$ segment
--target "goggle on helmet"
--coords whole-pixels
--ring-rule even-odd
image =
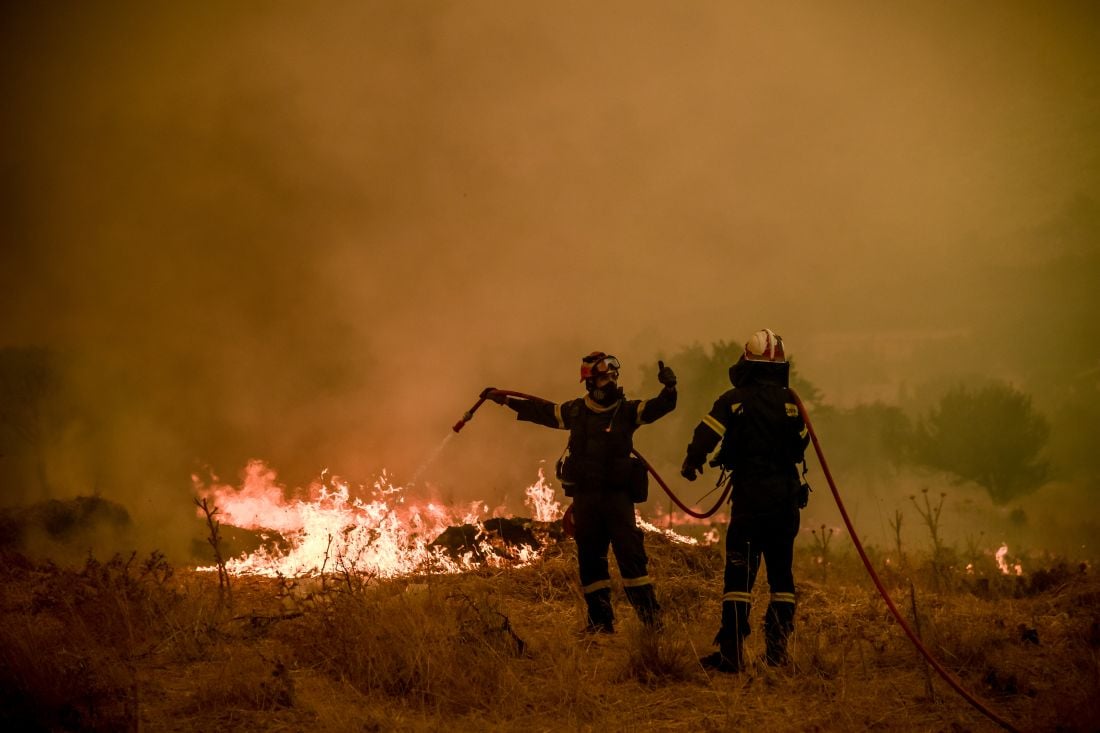
[[[617,358],[595,350],[583,358],[580,370],[580,381],[583,382],[603,376],[617,375],[620,369],[620,364]]]

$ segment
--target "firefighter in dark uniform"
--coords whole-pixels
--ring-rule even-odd
[[[634,503],[644,501],[648,481],[645,465],[631,455],[633,434],[641,425],[651,423],[674,410],[677,400],[676,377],[672,369],[659,362],[658,380],[664,386],[657,396],[648,400],[627,400],[618,382],[620,365],[616,357],[594,351],[582,359],[581,380],[587,388],[586,396],[561,403],[505,396],[492,389],[484,391],[487,398],[516,410],[517,419],[569,431],[568,445],[557,469],[566,496],[573,499],[572,512],[578,556],[580,581],[587,607],[587,633],[613,633],[614,625],[608,558],[609,546],[613,550],[628,600],[646,627],[660,628],[660,610],[649,575],[642,531],[636,524]]]
[[[780,665],[788,663],[787,642],[794,626],[795,588],[792,569],[794,541],[799,528],[800,510],[806,503],[809,490],[796,466],[803,461],[810,436],[789,389],[789,370],[780,336],[765,328],[750,338],[738,363],[729,368],[733,388],[720,396],[695,430],[680,473],[686,478],[694,481],[709,455],[721,443],[717,456],[709,463],[729,472],[732,483],[730,521],[727,534],[721,625],[715,641],[720,650],[701,659],[705,667],[736,674],[744,667],[743,641],[750,631],[751,592],[763,556],[771,593],[764,623],[767,664]]]

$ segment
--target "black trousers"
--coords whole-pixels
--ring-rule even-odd
[[[764,561],[771,597],[765,621],[766,633],[785,637],[792,631],[795,603],[795,586],[793,576],[793,549],[799,526],[800,516],[797,508],[766,514],[739,514],[734,507],[726,538],[726,559],[724,573],[722,623],[719,637],[745,637],[750,633],[749,614],[751,607],[751,594],[762,559]]]
[[[573,501],[573,513],[577,546],[580,581],[588,608],[588,625],[610,628],[614,620],[610,599],[609,549],[613,551],[628,599],[641,619],[648,624],[656,623],[659,609],[647,570],[648,561],[644,546],[644,533],[636,524],[634,504],[625,490],[578,492]]]
[[[628,588],[637,579],[647,578],[647,557],[644,546],[644,532],[636,525],[634,504],[625,491],[588,491],[574,496],[573,509],[581,586],[587,591],[590,586],[609,580],[608,550],[613,550],[620,573]]]

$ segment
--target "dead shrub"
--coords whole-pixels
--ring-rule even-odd
[[[565,553],[549,559],[543,559],[537,565],[518,569],[511,571],[510,582],[500,589],[510,597],[532,602],[549,603],[572,600],[578,595],[576,562],[575,553]]]
[[[413,591],[393,593],[391,589],[372,589],[357,593],[332,593],[318,609],[283,627],[282,638],[295,650],[301,660],[351,684],[365,694],[379,693],[422,707],[460,714],[501,704],[520,683],[508,662],[522,654],[525,646],[504,615],[484,599],[464,594],[448,594],[436,588],[410,586]]]
[[[34,596],[29,610],[33,613],[47,613],[94,630],[94,635],[101,643],[130,652],[135,646],[157,638],[162,630],[162,623],[181,602],[182,598],[169,583],[174,571],[161,554],[155,551],[145,560],[139,563],[135,552],[128,556],[116,555],[105,563],[90,556],[80,570],[71,570],[46,564],[39,572]]]
[[[653,632],[640,625],[623,634],[627,637],[627,659],[617,676],[618,680],[635,680],[648,688],[658,687],[668,683],[686,680],[697,675],[700,668],[689,638],[681,629],[671,626],[660,632]]]
[[[0,621],[0,719],[6,730],[62,730],[123,731],[136,729],[136,683],[134,669],[116,650],[104,646],[94,634],[81,625],[72,626],[48,615],[6,614]]]
[[[155,552],[139,563],[136,553],[116,555],[104,563],[90,556],[79,569],[63,568],[50,563],[9,571],[8,581],[30,589],[29,593],[5,597],[4,620],[0,632],[1,686],[10,699],[3,702],[4,715],[31,728],[106,730],[127,730],[136,726],[137,684],[134,670],[137,659],[164,638],[169,622],[187,607],[172,583],[173,571],[162,554]]]

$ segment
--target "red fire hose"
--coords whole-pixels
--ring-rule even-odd
[[[792,396],[807,427],[822,469],[853,543],[867,571],[894,618],[916,648],[933,669],[957,692],[970,704],[990,719],[1007,730],[1016,732],[1017,729],[992,711],[962,686],[940,663],[923,644],[898,609],[878,576],[859,539],[842,501],[806,409],[801,399],[795,391],[791,389]]]
[[[732,488],[732,482],[727,482],[719,498],[712,508],[702,513],[695,511],[683,503],[668,486],[648,461],[636,450],[632,448],[632,454],[644,463],[649,472],[674,503],[690,516],[701,519],[710,517],[715,514],[726,501]]]

